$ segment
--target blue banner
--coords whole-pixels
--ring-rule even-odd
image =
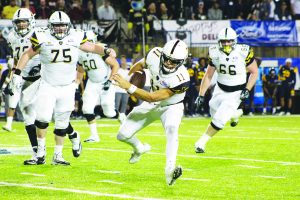
[[[238,43],[242,43],[249,44],[252,46],[297,46],[297,32],[296,25],[295,21],[231,21],[231,26],[237,33],[239,35],[238,39]]]

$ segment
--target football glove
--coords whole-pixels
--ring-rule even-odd
[[[204,96],[198,96],[195,101],[196,110],[201,110],[203,108],[204,102]]]
[[[250,91],[246,88],[244,89],[243,89],[240,95],[240,100],[243,101],[245,101],[248,97],[249,99],[250,93]]]
[[[15,94],[16,93],[21,91],[23,79],[22,76],[15,74],[13,74],[11,81],[9,84],[8,90],[9,88],[9,93],[11,96]]]
[[[111,83],[112,83],[111,80],[107,80],[103,85],[103,90],[105,91],[109,90]]]

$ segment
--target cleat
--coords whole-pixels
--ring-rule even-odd
[[[57,154],[53,156],[53,159],[51,164],[54,165],[62,165],[66,166],[70,165],[70,162],[69,162],[65,160],[64,159],[61,154]]]
[[[24,165],[37,165],[37,159],[28,159],[30,160],[25,160],[24,163]]]
[[[45,156],[41,156],[43,157],[37,157],[36,165],[37,163],[37,165],[41,165],[45,164]]]
[[[195,147],[195,152],[198,153],[205,153],[205,150],[204,149],[199,147]]]
[[[172,174],[171,175],[172,177],[170,182],[168,182],[168,186],[169,184],[170,186],[174,184],[177,179],[182,175],[182,168],[179,166],[177,166],[174,170]]]
[[[238,121],[231,121],[230,126],[233,127],[237,126],[238,125]]]
[[[138,152],[133,152],[130,159],[129,158],[129,163],[132,164],[133,164],[139,161],[142,155],[143,154],[151,150],[151,146],[148,144],[144,144],[143,149],[142,151]]]
[[[82,149],[82,146],[80,140],[80,135],[76,132],[75,131],[74,135],[70,136],[69,134],[69,138],[72,144],[72,152],[74,157],[79,157],[81,153]]]
[[[89,137],[88,139],[84,140],[84,142],[91,143],[95,143],[100,142],[100,141],[99,137]]]
[[[3,128],[2,129],[6,131],[11,132],[12,130],[12,128],[6,125],[1,127]]]

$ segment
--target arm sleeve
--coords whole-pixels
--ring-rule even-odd
[[[246,64],[246,66],[248,66],[254,61],[255,57],[254,56],[254,52],[253,48],[250,47],[249,52],[245,60]]]

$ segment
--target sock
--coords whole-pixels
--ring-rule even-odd
[[[98,137],[97,126],[97,124],[95,123],[91,123],[93,124],[89,124],[91,135],[95,137]]]
[[[12,125],[13,117],[9,116],[7,118],[6,126],[11,127]]]
[[[69,122],[69,126],[67,128],[67,132],[69,139],[72,139],[77,137],[77,134],[74,130],[71,124]]]
[[[263,108],[263,113],[266,113],[266,108]]]
[[[54,154],[57,155],[62,155],[62,151],[63,147],[62,145],[55,145]]]
[[[37,157],[41,157],[45,156],[46,151],[45,148],[45,143],[46,139],[44,138],[37,138],[38,146],[37,153]]]
[[[196,144],[198,148],[199,147],[203,149],[205,149],[205,146],[206,144],[212,137],[208,135],[206,134],[207,133],[203,134],[197,142]]]
[[[29,125],[25,126],[26,131],[27,133],[32,147],[37,147],[38,145],[37,137],[36,132],[36,128],[34,124]]]

